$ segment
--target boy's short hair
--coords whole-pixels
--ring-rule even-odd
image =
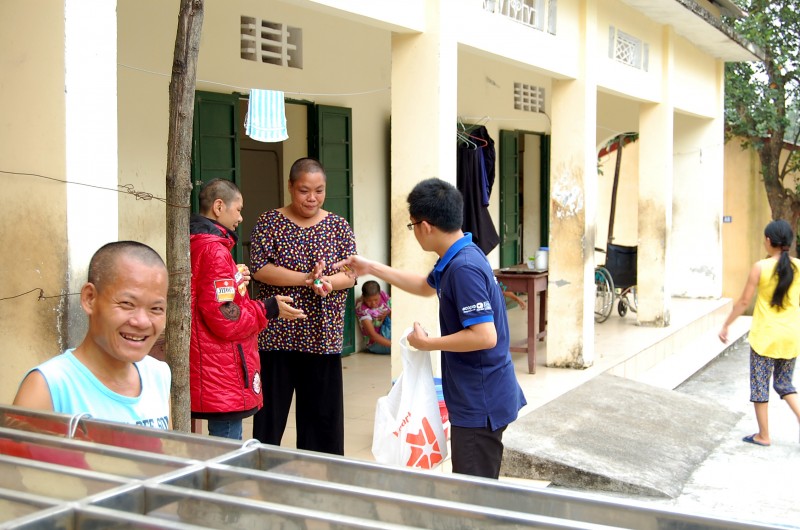
[[[447,233],[451,233],[461,229],[463,224],[463,198],[459,190],[449,183],[439,178],[429,178],[418,183],[409,194],[407,200],[409,204],[409,214],[416,222],[425,221]]]
[[[95,286],[99,292],[106,283],[114,280],[116,276],[116,266],[119,256],[126,256],[131,257],[144,264],[153,267],[157,266],[166,269],[166,265],[160,255],[153,249],[147,245],[136,241],[118,241],[105,244],[94,253],[89,264],[87,281]]]
[[[232,181],[220,178],[216,178],[209,181],[202,186],[199,195],[199,213],[206,214],[210,212],[216,199],[221,199],[226,206],[230,206],[232,202],[241,196],[241,192],[237,185]]]
[[[362,286],[361,292],[363,297],[373,296],[380,293],[381,289],[379,283],[373,280],[365,282]]]

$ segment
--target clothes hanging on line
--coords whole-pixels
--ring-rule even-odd
[[[245,132],[252,139],[263,142],[280,142],[288,139],[285,111],[284,91],[256,89],[251,89],[249,98],[248,109],[245,120]]]
[[[481,135],[476,137],[486,140],[486,147],[478,143],[474,148],[468,144],[459,144],[457,151],[457,187],[462,194],[464,201],[464,219],[462,225],[462,231],[472,233],[474,243],[486,254],[492,251],[499,243],[500,239],[487,208],[495,173],[495,156],[494,143],[484,126],[475,130],[482,129]],[[474,135],[474,130],[469,132]]]

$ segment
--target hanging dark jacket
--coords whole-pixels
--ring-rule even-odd
[[[484,192],[487,182],[485,153],[490,151],[478,144],[477,149],[467,144],[460,144],[457,150],[457,187],[462,194],[464,201],[464,217],[462,225],[462,231],[472,233],[473,241],[486,255],[499,244],[500,239],[487,208],[488,202],[488,190],[486,203],[484,203]],[[494,147],[491,143],[491,157],[492,179],[494,174]]]

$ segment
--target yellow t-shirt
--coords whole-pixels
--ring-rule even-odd
[[[784,299],[784,306],[782,310],[769,304],[777,284],[778,278],[774,273],[778,260],[771,258],[767,258],[760,261],[761,273],[758,284],[757,295],[750,332],[748,339],[753,350],[761,356],[778,359],[789,359],[797,357],[800,350],[800,260],[792,258],[795,269],[794,279]]]

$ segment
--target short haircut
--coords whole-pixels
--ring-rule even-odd
[[[214,203],[217,199],[221,199],[226,206],[230,206],[232,202],[242,195],[236,184],[228,179],[216,178],[209,181],[202,186],[199,195],[199,209],[200,213],[205,214],[211,212]]]
[[[418,183],[409,194],[407,200],[409,204],[409,214],[416,222],[425,221],[447,233],[452,233],[462,228],[463,220],[463,198],[459,190],[449,183],[438,178],[429,178]]]
[[[106,283],[115,280],[117,260],[122,256],[131,257],[144,264],[152,267],[159,266],[166,270],[166,266],[160,255],[148,245],[134,241],[120,241],[105,244],[96,251],[90,261],[88,273],[88,282],[93,284],[99,292]]]
[[[377,281],[372,280],[368,280],[370,281],[365,282],[362,286],[361,292],[363,297],[373,296],[379,294],[381,290],[380,286]]]
[[[301,158],[296,160],[291,167],[289,174],[289,182],[292,183],[296,182],[302,174],[311,173],[321,173],[325,179],[327,179],[324,168],[318,160],[311,158]]]

